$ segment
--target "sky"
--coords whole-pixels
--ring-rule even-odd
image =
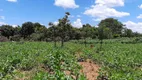
[[[100,21],[106,18],[110,18],[111,17],[117,19],[121,22],[126,25],[126,27],[133,30],[133,31],[142,33],[142,0],[0,0],[0,25],[9,24],[7,25],[12,25],[13,27],[17,25],[22,25],[22,23],[30,21],[33,22],[38,22],[46,26],[47,28],[49,22],[54,22],[52,23],[57,24],[59,19],[65,16],[65,12],[70,12],[71,15],[69,17],[70,21],[73,26],[79,28],[83,26],[81,25],[88,23],[92,25],[93,26],[97,26]]]

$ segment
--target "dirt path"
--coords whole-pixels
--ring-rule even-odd
[[[86,75],[87,80],[97,80],[97,78],[99,75],[99,73],[98,72],[100,67],[96,64],[95,64],[90,61],[86,61],[88,62],[80,62],[78,63],[82,66],[83,70],[82,68],[81,72],[84,73],[85,77]]]

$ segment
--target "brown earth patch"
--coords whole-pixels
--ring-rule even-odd
[[[79,63],[82,67],[81,73],[82,73],[86,76],[87,80],[97,80],[98,75],[99,77],[99,72],[98,74],[99,70],[100,67],[96,64],[95,64],[89,60],[86,62],[79,62]]]

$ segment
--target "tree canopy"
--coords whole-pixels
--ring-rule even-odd
[[[22,24],[21,34],[24,38],[32,34],[33,32],[34,34],[34,24],[31,22],[26,22]]]
[[[14,28],[12,26],[8,25],[2,25],[0,28],[1,32],[1,36],[2,35],[8,38],[9,40],[9,37],[14,35]]]
[[[104,26],[110,29],[111,31],[114,35],[117,34],[121,35],[122,31],[124,25],[119,21],[117,19],[111,18],[107,18],[103,20],[99,23],[98,27],[99,26]]]
[[[78,28],[74,27],[71,23],[69,19],[70,12],[66,12],[64,16],[58,20],[58,24],[56,25],[51,22],[49,23],[49,27],[45,27],[45,26],[37,22],[36,23],[30,22],[26,22],[22,24],[22,26],[13,27],[9,25],[4,25],[0,26],[0,31],[1,35],[0,36],[4,36],[8,38],[8,39],[12,37],[13,38],[20,38],[17,40],[23,39],[23,38],[27,40],[40,41],[54,41],[56,44],[56,41],[61,41],[61,46],[63,46],[65,41],[74,40],[84,39],[86,43],[87,38],[88,39],[94,39],[94,38],[102,40],[104,39],[108,39],[120,37],[133,37],[142,36],[140,33],[134,32],[130,29],[126,28],[125,27],[121,22],[116,19],[112,18],[107,18],[99,22],[98,27],[93,26],[87,23],[88,24],[81,25],[84,27]],[[17,39],[13,39],[11,40],[15,40]]]

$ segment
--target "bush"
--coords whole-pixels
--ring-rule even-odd
[[[0,36],[0,42],[5,42],[9,41],[6,37],[2,36]]]
[[[133,41],[133,42],[138,43],[142,43],[142,38],[140,37],[139,37],[134,40]]]
[[[13,41],[20,41],[22,37],[19,35],[15,35],[11,37],[10,40]]]
[[[29,38],[31,39],[29,40],[36,41],[43,41],[44,35],[43,33],[34,33],[32,34],[31,34]]]
[[[116,38],[120,37],[120,34],[114,34],[113,37]]]

